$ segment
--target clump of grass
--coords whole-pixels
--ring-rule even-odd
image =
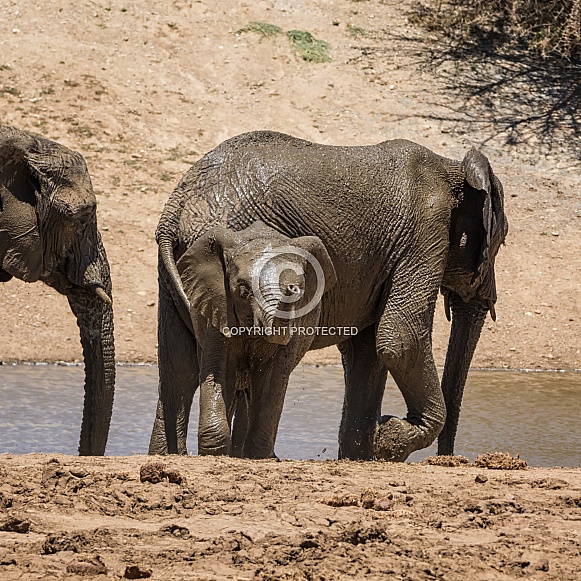
[[[310,32],[302,30],[291,30],[286,33],[289,40],[294,51],[305,61],[321,63],[331,61],[330,57],[328,53],[329,49],[329,44],[325,41],[315,39]]]
[[[9,94],[14,96],[18,96],[20,95],[20,91],[17,87],[9,86],[4,86],[0,87],[0,94],[5,93],[5,94]]]
[[[278,35],[283,34],[283,30],[279,27],[273,24],[261,21],[253,21],[236,31],[236,35],[237,34],[248,32],[255,33],[260,35],[265,38],[274,37]]]
[[[92,130],[89,126],[85,125],[78,125],[67,128],[68,133],[80,135],[81,137],[90,138],[94,136],[94,134]]]
[[[316,39],[310,32],[302,30],[291,30],[286,32],[286,36],[290,42],[293,49],[303,60],[311,62],[328,62],[331,60],[328,53],[329,45],[326,41]],[[285,33],[282,29],[276,25],[260,21],[253,21],[236,31],[236,34],[249,32],[258,34],[264,38],[271,38]],[[363,33],[362,29],[358,29]]]
[[[352,38],[358,39],[357,38],[366,36],[366,33],[364,29],[348,24],[347,26],[347,30]]]

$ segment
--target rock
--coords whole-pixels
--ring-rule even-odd
[[[6,567],[12,565],[16,565],[17,563],[14,553],[14,549],[10,551],[4,549],[0,549],[0,567]]]
[[[377,492],[373,489],[368,489],[363,492],[361,496],[360,505],[362,508],[369,509],[374,508],[376,500]]]
[[[83,468],[79,467],[80,468],[71,468],[70,471],[71,475],[77,478],[83,478],[90,474],[89,473],[89,472]]]
[[[168,480],[170,483],[181,484],[185,482],[185,480],[181,474],[177,470],[171,469],[169,469],[165,471],[165,476]]]
[[[54,554],[63,551],[70,551],[76,553],[81,552],[89,543],[89,542],[85,534],[81,532],[74,532],[70,533],[62,532],[49,534],[43,543],[41,549],[41,554],[45,555]]]
[[[141,466],[140,471],[140,482],[150,482],[154,484],[162,482],[164,478],[165,474],[166,464],[159,462],[153,462]]]
[[[185,539],[191,537],[190,532],[188,528],[178,525],[174,524],[170,524],[165,526],[160,529],[160,532],[172,535],[172,536]]]
[[[543,559],[536,565],[535,569],[541,571],[545,571],[543,572],[549,571],[549,561],[545,559]]]
[[[124,578],[129,579],[143,579],[151,577],[152,573],[152,570],[148,568],[144,568],[138,565],[127,565],[124,574]]]
[[[379,511],[386,511],[391,509],[393,505],[393,503],[391,499],[391,495],[387,497],[385,497],[375,501],[373,506],[374,510]]]
[[[106,575],[108,571],[100,556],[98,555],[92,557],[82,557],[75,559],[67,564],[66,571],[68,573],[80,575]]]
[[[9,532],[13,532],[17,533],[24,534],[28,533],[31,525],[30,521],[21,519],[16,517],[9,517],[0,527],[0,531]]]
[[[149,482],[156,484],[166,480],[171,483],[182,484],[185,482],[185,478],[175,469],[169,469],[163,462],[151,462],[141,466],[140,471],[140,482]]]
[[[2,509],[11,508],[13,504],[13,500],[12,497],[1,491],[0,492],[0,509]]]

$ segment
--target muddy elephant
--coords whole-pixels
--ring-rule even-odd
[[[176,446],[176,425],[182,431],[187,408],[182,404],[168,423],[163,401],[165,392],[185,393],[199,371],[188,363],[196,349],[196,338],[182,313],[187,300],[176,263],[191,244],[211,228],[221,226],[240,231],[258,219],[287,237],[317,236],[324,244],[336,272],[336,284],[324,293],[320,302],[319,326],[356,328],[358,332],[350,337],[325,334],[315,335],[309,350],[338,344],[345,370],[345,395],[339,435],[339,458],[358,459],[384,458],[402,462],[414,451],[430,445],[439,434],[439,454],[451,454],[467,372],[488,311],[494,316],[496,297],[494,261],[509,228],[504,211],[503,190],[486,157],[476,150],[469,151],[461,162],[444,158],[417,144],[402,139],[367,146],[342,147],[316,144],[276,132],[258,131],[230,138],[203,157],[187,172],[166,203],[156,233],[159,250],[159,343],[160,399],[150,452],[186,452]],[[432,354],[432,325],[436,299],[441,288],[452,324],[443,380],[441,386]],[[406,418],[381,417],[381,403],[389,371],[404,396],[408,410]],[[221,427],[207,441],[224,443],[219,451],[229,451],[223,428],[229,418],[223,414],[227,401],[215,401],[209,424]],[[373,442],[381,418],[382,449],[378,451]],[[264,457],[273,454],[271,448],[262,450]]]
[[[61,145],[6,126],[0,126],[0,281],[5,282],[15,277],[26,282],[42,281],[67,297],[79,327],[85,365],[85,398],[79,448],[80,455],[103,455],[107,440],[114,396],[115,368],[111,282],[109,265],[97,225],[95,196],[85,162],[81,155]]]
[[[336,277],[333,265],[321,240],[316,236],[287,237],[258,221],[247,228],[237,231],[221,226],[210,229],[194,241],[180,258],[176,266],[190,313],[182,312],[182,320],[196,341],[178,345],[182,335],[173,338],[163,337],[159,352],[168,353],[180,349],[181,364],[175,369],[162,364],[163,372],[190,372],[189,380],[174,377],[161,392],[150,448],[150,453],[169,452],[186,453],[187,422],[194,392],[200,385],[200,414],[198,430],[198,446],[200,454],[229,454],[250,458],[261,458],[271,456],[290,374],[310,347],[320,315],[320,297],[334,286]]]

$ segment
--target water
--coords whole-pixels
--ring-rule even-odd
[[[502,451],[518,454],[532,466],[581,466],[581,432],[578,427],[581,414],[581,373],[525,373],[474,371],[469,374],[456,443],[456,453],[473,459],[480,453]],[[84,371],[81,367],[33,366],[0,366],[0,383],[3,397],[0,407],[0,452],[25,453],[35,452],[77,454],[82,412]],[[279,457],[299,459],[328,459],[337,457],[337,437],[343,397],[343,373],[341,368],[330,367],[318,368],[304,367],[296,370],[292,375],[277,440],[276,451]],[[153,366],[122,366],[117,368],[117,388],[107,455],[128,455],[146,453],[157,401],[157,368]],[[394,383],[389,381],[383,404],[383,413],[406,415],[403,400]],[[196,453],[197,396],[191,417],[188,447],[191,453]],[[410,461],[418,461],[437,452],[434,446],[411,455]]]

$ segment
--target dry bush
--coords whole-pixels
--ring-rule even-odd
[[[518,147],[521,154],[564,155],[564,159],[581,161],[581,151],[578,146],[581,130],[579,111],[581,107],[581,0],[421,0],[409,15],[410,21],[432,33],[424,40],[423,64],[443,81],[445,88],[459,97],[463,103],[450,107],[450,114],[437,119],[454,124],[464,132],[469,132],[482,137],[481,146],[492,139],[502,139],[509,147]]]
[[[465,41],[498,46],[524,48],[535,52],[543,57],[555,56],[573,61],[581,59],[581,0],[451,0],[446,3],[429,1],[418,5],[412,19],[423,26],[458,41]]]

